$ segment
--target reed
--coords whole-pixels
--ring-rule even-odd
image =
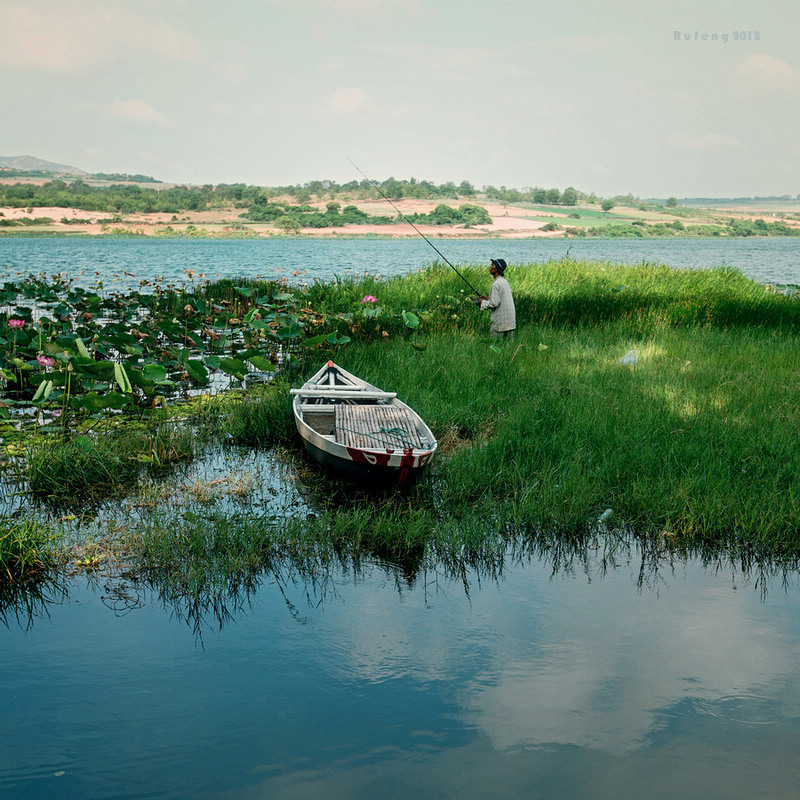
[[[171,597],[197,598],[203,596],[218,596],[269,571],[278,572],[289,562],[295,570],[314,574],[324,565],[335,559],[335,550],[330,537],[318,535],[317,527],[282,523],[260,516],[230,516],[213,511],[200,514],[183,513],[178,516],[163,512],[152,514],[147,522],[124,534],[115,546],[125,553],[126,562],[161,591]]]
[[[277,380],[268,386],[255,390],[230,407],[224,416],[221,425],[223,434],[233,443],[250,446],[290,446],[295,440],[295,429],[288,383],[282,380]]]
[[[647,332],[663,325],[709,325],[725,328],[755,326],[800,332],[800,304],[797,300],[757,283],[733,268],[679,269],[657,264],[627,265],[566,259],[510,266],[506,275],[512,285],[519,319],[558,326],[578,327],[609,322],[624,322],[631,332]],[[404,308],[425,312],[427,330],[467,330],[478,333],[486,328],[486,315],[475,309],[474,297],[451,268],[437,264],[427,270],[384,281],[374,278],[343,280],[311,286],[306,294],[317,310],[329,313],[351,310],[368,294],[376,297],[381,307],[391,312]],[[457,267],[474,286],[488,294],[491,282],[486,269],[461,264]]]
[[[251,520],[234,521],[215,514],[205,515],[185,513],[179,519],[163,514],[154,514],[149,521],[127,539],[126,546],[136,553],[141,565],[146,571],[157,571],[172,584],[195,588],[217,579],[221,576],[256,571],[262,566],[265,543],[271,534],[269,528]]]

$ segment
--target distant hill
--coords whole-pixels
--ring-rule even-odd
[[[0,156],[0,168],[2,168],[25,171],[38,171],[50,173],[80,176],[85,176],[89,174],[85,171],[75,167],[56,163],[28,155],[10,157]]]

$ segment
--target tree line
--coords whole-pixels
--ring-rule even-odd
[[[491,217],[484,207],[473,204],[462,204],[456,208],[443,203],[438,204],[431,213],[416,213],[394,216],[370,215],[352,204],[342,207],[338,201],[328,201],[325,213],[313,206],[285,204],[273,202],[265,203],[255,203],[239,216],[250,221],[273,223],[287,231],[298,230],[303,227],[320,228],[341,227],[347,224],[390,224],[407,220],[417,224],[440,225],[462,225],[491,224]]]
[[[302,185],[263,187],[239,183],[196,186],[177,185],[159,188],[128,183],[95,186],[82,179],[71,180],[55,179],[42,184],[20,183],[0,186],[0,206],[23,208],[58,207],[110,213],[177,213],[232,205],[249,211],[256,207],[260,208],[249,217],[265,219],[274,198],[292,198],[300,207],[311,202],[345,197],[353,201],[373,200],[381,196],[371,182],[364,180],[340,184],[333,181],[312,181]],[[437,185],[428,181],[388,179],[376,184],[384,196],[394,201],[405,199],[436,200],[440,199],[471,200],[479,194],[478,190],[466,180],[457,185],[452,182]],[[594,201],[594,195],[585,195],[570,187],[564,190],[534,188],[523,191],[501,187],[486,186],[479,192],[489,200],[505,203],[530,202],[539,204],[572,206],[583,200]]]

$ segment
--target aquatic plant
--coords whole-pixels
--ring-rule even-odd
[[[132,487],[143,467],[158,469],[190,459],[194,454],[197,443],[195,434],[184,426],[157,422],[146,427],[112,428],[97,436],[77,435],[66,438],[41,439],[27,456],[27,474],[30,487],[35,496],[48,501],[75,506],[91,504],[107,497],[124,493]]]
[[[284,447],[294,443],[296,433],[289,391],[289,384],[282,380],[278,380],[265,389],[254,391],[230,406],[221,423],[221,431],[233,443],[249,446],[266,447],[278,445]]]
[[[42,524],[34,520],[12,521],[0,518],[0,583],[7,581],[17,583],[26,581],[60,564],[62,560],[59,547],[60,541],[57,535]]]
[[[0,304],[13,305],[33,322],[0,316],[0,394],[8,405],[37,406],[46,417],[58,410],[62,427],[72,418],[96,418],[123,411],[141,414],[164,403],[165,398],[185,395],[188,391],[269,379],[277,363],[292,359],[303,349],[326,343],[335,346],[347,340],[332,331],[307,335],[318,324],[313,310],[299,311],[295,296],[281,283],[221,287],[211,292],[205,283],[188,290],[184,287],[156,287],[152,292],[104,295],[99,285],[97,291],[75,286],[61,274],[54,279],[32,277],[18,284],[6,283],[0,291]]]

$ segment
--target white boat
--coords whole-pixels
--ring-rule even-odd
[[[352,480],[370,482],[389,482],[401,484],[411,481],[434,457],[438,444],[430,429],[416,412],[397,398],[396,393],[383,391],[341,368],[330,360],[299,389],[292,389],[295,422],[306,449],[314,460]]]

